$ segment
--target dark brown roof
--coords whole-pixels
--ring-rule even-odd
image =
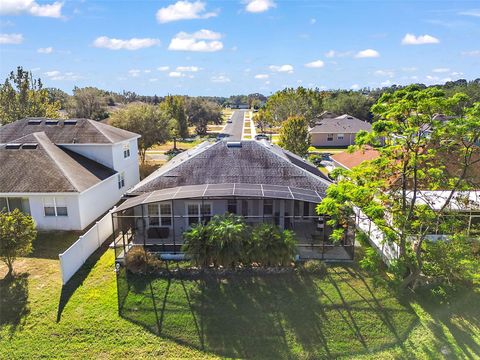
[[[330,185],[330,181],[324,178],[323,174],[312,165],[297,156],[278,147],[270,145],[265,142],[251,141],[244,141],[240,143],[242,147],[231,147],[225,140],[215,143],[204,143],[192,149],[177,156],[161,168],[142,181],[129,192],[133,195],[168,188],[190,185],[235,183],[252,184],[262,184],[288,186],[297,188],[314,190],[318,192],[320,196],[324,196],[326,188]]]
[[[0,127],[0,144],[9,142],[27,135],[38,132],[44,132],[53,143],[58,144],[71,144],[75,143],[86,144],[111,144],[139,137],[139,135],[131,132],[89,119],[70,119],[66,120],[60,119],[32,118],[25,118]]]
[[[325,118],[317,121],[315,126],[310,131],[310,133],[356,133],[362,130],[371,131],[372,125],[369,123],[356,118],[347,114],[346,114],[333,118]]]
[[[116,173],[117,172],[83,156],[55,145],[44,132],[37,132],[12,141],[9,144],[31,144],[29,149],[23,148],[13,149],[11,145],[0,146],[0,162],[1,166],[0,177],[0,192],[22,193],[27,192],[31,193],[66,192],[81,192],[89,188]]]

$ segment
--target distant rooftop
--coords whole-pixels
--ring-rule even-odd
[[[318,133],[356,133],[362,130],[371,131],[372,125],[365,121],[356,118],[347,114],[346,114],[332,118],[328,117],[324,117],[316,121],[316,124],[310,131],[311,134]]]
[[[25,118],[0,127],[0,144],[4,144],[27,135],[39,132],[44,132],[51,141],[56,144],[111,144],[139,137],[140,135],[96,121],[88,119],[69,119],[65,120],[61,119],[35,118]]]

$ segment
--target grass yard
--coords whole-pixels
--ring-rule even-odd
[[[233,279],[201,280],[171,280],[130,276],[128,282],[121,276],[120,287],[123,301],[122,316],[117,314],[117,288],[113,266],[113,250],[103,248],[96,252],[65,288],[61,287],[57,254],[65,249],[78,234],[58,236],[44,236],[35,243],[36,250],[30,257],[19,259],[16,264],[17,276],[14,282],[0,280],[0,359],[60,358],[64,359],[169,358],[214,358],[225,357],[271,359],[320,359],[325,358],[372,359],[401,359],[476,358],[480,352],[480,295],[474,291],[460,295],[455,305],[436,305],[413,297],[400,299],[384,288],[375,288],[369,278],[354,267],[344,266],[330,266],[326,278],[296,274],[257,277],[239,276]],[[6,266],[0,265],[0,278],[4,276]]]

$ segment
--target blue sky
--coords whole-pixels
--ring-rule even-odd
[[[480,77],[480,1],[392,1],[241,0],[219,1],[80,1],[0,0],[0,74],[2,79],[19,64],[30,70],[48,86],[57,87],[70,93],[74,86],[93,86],[114,91],[131,90],[141,94],[225,95],[259,92],[267,95],[286,86],[305,86],[325,89],[370,87],[417,82],[432,84],[463,78],[471,80]]]

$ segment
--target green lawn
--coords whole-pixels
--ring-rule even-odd
[[[16,267],[18,274],[14,282],[0,280],[0,359],[69,358],[81,359],[152,358],[212,358],[223,357],[287,359],[320,359],[324,358],[427,359],[450,358],[475,358],[480,352],[480,294],[473,292],[462,294],[453,306],[432,304],[412,297],[400,299],[385,288],[375,288],[367,276],[352,266],[330,266],[326,277],[291,275],[252,277],[244,275],[229,279],[203,280],[171,280],[130,276],[128,282],[121,276],[120,286],[123,304],[121,317],[117,311],[117,286],[113,269],[113,251],[103,248],[96,253],[66,287],[62,289],[56,255],[70,244],[76,236],[54,237],[52,247],[46,235],[36,243],[36,250],[32,256],[18,260]],[[0,279],[5,272],[5,267],[0,265]]]

